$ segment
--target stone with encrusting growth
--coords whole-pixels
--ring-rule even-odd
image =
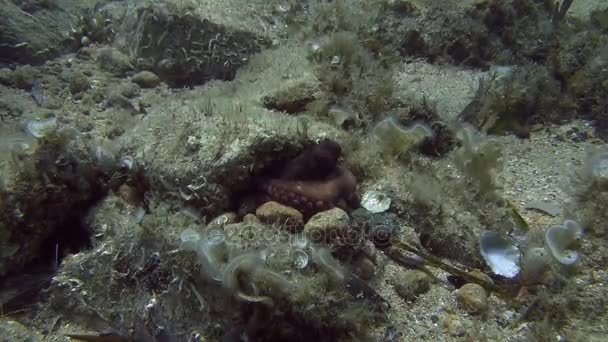
[[[459,336],[463,336],[466,332],[465,328],[462,322],[458,316],[453,314],[449,314],[445,316],[443,322],[443,326],[446,332],[450,335],[455,337]]]
[[[263,222],[269,224],[274,224],[284,228],[291,232],[296,232],[301,231],[303,224],[303,215],[297,210],[274,201],[270,201],[263,204],[256,209],[256,216]]]
[[[349,223],[349,216],[345,211],[339,208],[334,208],[329,210],[317,213],[309,219],[304,228],[305,233],[310,240],[317,242],[325,241],[329,242],[333,241],[336,237],[340,236]]]
[[[393,280],[393,285],[396,291],[400,296],[406,300],[413,300],[421,294],[427,292],[430,288],[431,280],[428,275],[421,271],[415,270],[410,270],[403,273],[398,274]]]
[[[153,88],[160,84],[161,80],[160,79],[157,75],[152,72],[148,71],[143,71],[139,72],[133,76],[132,81],[137,84],[141,87],[144,88]]]
[[[80,71],[76,71],[71,74],[69,78],[69,89],[70,93],[75,94],[83,92],[89,89],[90,85],[89,81],[86,75]]]
[[[457,292],[457,301],[460,307],[469,313],[474,314],[482,313],[488,310],[488,296],[486,290],[481,286],[477,284],[473,283],[467,283],[460,288]]]

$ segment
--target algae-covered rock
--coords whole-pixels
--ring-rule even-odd
[[[124,76],[126,72],[130,71],[134,68],[132,58],[118,49],[111,47],[106,47],[98,50],[96,56],[96,60],[100,67],[104,70],[113,74],[117,76]]]
[[[456,295],[458,303],[464,310],[470,313],[476,314],[485,313],[488,309],[488,295],[485,289],[481,286],[477,284],[473,283],[467,283],[457,290]]]
[[[452,314],[449,314],[444,317],[443,322],[443,327],[449,335],[457,337],[457,336],[461,336],[466,333],[466,329],[460,318],[456,315]]]
[[[248,6],[243,7],[237,2],[199,3],[196,8],[189,8],[169,2],[158,4],[144,4],[138,7],[136,14],[127,17],[122,27],[123,31],[118,33],[116,41],[123,44],[141,68],[149,68],[162,79],[172,85],[196,84],[204,83],[211,79],[233,79],[238,69],[246,63],[252,54],[260,51],[264,39],[256,29],[258,25],[252,25],[248,28],[235,24],[245,18],[239,16]],[[224,10],[226,17],[208,15],[219,5]]]
[[[132,81],[137,84],[143,88],[153,88],[157,86],[160,82],[160,78],[155,74],[149,71],[142,71],[132,76]]]
[[[3,165],[0,215],[0,275],[20,271],[22,267],[37,259],[44,265],[51,265],[56,257],[47,257],[40,260],[40,255],[54,255],[58,258],[72,248],[77,249],[88,243],[88,237],[83,228],[81,218],[95,201],[105,194],[106,187],[105,180],[111,177],[96,166],[96,155],[83,145],[78,144],[77,133],[71,128],[57,124],[56,116],[50,118],[30,121],[27,126],[30,136],[16,135],[0,146],[0,160]],[[108,172],[111,173],[115,165],[110,161]],[[57,245],[61,242],[62,246],[61,251]]]
[[[89,80],[85,74],[81,72],[74,72],[70,75],[69,80],[69,89],[72,94],[76,94],[87,90],[90,86]]]
[[[308,104],[315,100],[316,97],[319,96],[320,89],[318,80],[312,77],[300,79],[291,82],[275,92],[264,97],[262,100],[266,108],[282,111],[289,113],[296,113],[305,111]]]
[[[321,212],[316,214],[309,219],[304,228],[306,235],[313,241],[325,241],[330,242],[343,235],[350,221],[347,213],[343,209],[335,208],[330,210]]]
[[[264,172],[277,172],[275,165],[295,157],[303,147],[310,144],[317,138],[331,136],[340,144],[345,136],[332,126],[312,122],[305,125],[297,118],[268,110],[261,105],[260,99],[270,91],[280,88],[287,81],[282,75],[289,73],[295,80],[311,72],[311,65],[299,51],[302,47],[286,46],[265,52],[253,58],[233,82],[214,82],[204,89],[200,88],[190,91],[186,101],[172,101],[171,95],[161,92],[152,99],[159,104],[147,109],[141,124],[126,132],[119,138],[124,154],[132,156],[146,166],[146,174],[151,188],[171,193],[209,214],[215,215],[247,200],[245,194],[258,191],[264,179]]]
[[[256,215],[261,221],[271,224],[275,224],[282,228],[286,229],[293,232],[300,231],[303,225],[303,215],[297,210],[273,201],[265,203],[256,209]]]
[[[430,289],[431,280],[427,274],[421,271],[415,270],[409,270],[399,274],[394,278],[392,282],[394,287],[396,291],[400,296],[406,300],[414,300],[420,295],[426,292]]]
[[[38,333],[28,328],[22,324],[17,321],[11,319],[7,317],[0,318],[0,333],[1,335],[0,340],[8,342],[9,341],[36,342],[43,341],[42,336]]]
[[[95,7],[99,0],[58,0],[56,1],[47,1],[48,6],[43,5],[19,8],[19,2],[11,1],[4,1],[0,13],[0,57],[0,61],[24,64],[39,64],[50,58],[56,57],[63,53],[75,50],[78,46],[79,42],[73,34],[75,29],[79,27],[80,19]],[[29,2],[20,2],[24,5]]]

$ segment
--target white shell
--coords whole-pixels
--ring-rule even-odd
[[[519,248],[515,244],[515,242],[507,238],[496,232],[486,231],[480,235],[480,251],[487,264],[492,270],[493,273],[509,278],[516,276],[520,271],[519,263],[521,255]]]
[[[386,211],[390,207],[391,201],[390,197],[383,193],[378,191],[368,191],[362,196],[361,204],[364,208],[373,213],[378,213]]]
[[[304,251],[300,249],[295,249],[292,253],[294,261],[294,265],[297,269],[301,269],[305,268],[308,264],[309,263],[309,259],[308,254]]]
[[[121,158],[119,162],[119,167],[127,170],[131,170],[133,167],[134,163],[134,159],[130,156],[125,156]]]

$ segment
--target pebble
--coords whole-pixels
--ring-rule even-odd
[[[145,88],[153,88],[159,85],[161,81],[159,77],[155,74],[153,72],[147,71],[141,71],[136,74],[132,77],[132,81],[140,86],[140,87]]]
[[[465,328],[462,322],[458,316],[451,314],[445,316],[443,322],[443,326],[446,332],[450,335],[456,337],[463,336],[466,332]]]
[[[69,90],[71,94],[75,94],[83,92],[90,88],[90,84],[88,79],[86,75],[79,71],[77,71],[70,74],[69,79]]]
[[[406,300],[413,300],[421,294],[426,293],[430,288],[431,280],[428,275],[421,271],[417,270],[410,270],[398,274],[393,280],[393,285],[396,291],[400,296]]]
[[[133,105],[129,100],[129,99],[125,97],[117,92],[111,92],[108,97],[105,103],[105,108],[116,108],[123,109],[127,111],[132,114],[138,112]]]
[[[456,291],[457,301],[461,308],[467,312],[472,314],[476,314],[486,312],[488,309],[488,296],[486,290],[481,286],[477,284],[473,283],[467,283],[460,288]]]
[[[517,317],[517,313],[511,310],[507,310],[500,313],[497,318],[497,321],[500,326],[505,327],[509,326],[512,322],[514,322]]]
[[[286,229],[291,232],[298,232],[302,230],[303,224],[303,215],[297,210],[274,201],[270,201],[263,204],[256,209],[256,216],[263,222],[269,224],[276,224]]]
[[[119,93],[125,97],[130,99],[139,96],[141,91],[140,87],[136,84],[131,82],[123,82],[119,87]]]
[[[309,219],[304,228],[304,231],[308,238],[316,242],[323,242],[321,241],[329,242],[334,241],[336,237],[340,236],[345,229],[347,228],[350,221],[348,214],[343,210],[339,208],[333,208],[333,209],[317,213]]]
[[[36,80],[40,75],[39,71],[35,68],[29,65],[25,65],[16,68],[13,73],[13,81],[16,87],[22,89],[30,89],[33,87]]]
[[[13,84],[13,72],[11,69],[7,68],[0,68],[0,84],[1,84],[9,86]]]

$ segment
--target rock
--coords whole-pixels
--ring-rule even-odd
[[[374,263],[367,257],[364,256],[357,260],[354,266],[354,273],[362,279],[365,280],[370,280],[374,275],[376,267]]]
[[[297,210],[273,201],[265,203],[256,209],[256,216],[264,223],[277,225],[291,232],[298,232],[302,230],[303,224],[303,215]]]
[[[136,108],[133,105],[129,100],[129,99],[117,92],[111,92],[108,97],[105,103],[104,108],[113,108],[122,109],[132,114],[137,112]]]
[[[119,50],[115,48],[104,48],[99,50],[97,56],[96,60],[102,69],[111,73],[117,76],[122,76],[128,71],[133,69],[130,58]]]
[[[462,322],[458,316],[451,314],[445,316],[443,322],[443,326],[446,332],[450,335],[456,337],[463,336],[466,332],[465,328]]]
[[[18,322],[7,317],[2,317],[0,320],[0,330],[3,336],[2,341],[19,341],[36,342],[44,340],[38,333],[25,326]]]
[[[428,275],[421,271],[415,270],[411,270],[398,274],[393,280],[393,285],[396,291],[400,296],[406,300],[413,300],[421,294],[427,292],[430,288],[431,280]]]
[[[507,310],[499,313],[497,317],[497,323],[502,327],[506,327],[510,325],[514,322],[517,317],[517,313],[515,311],[511,310]]]
[[[90,85],[89,81],[87,77],[84,73],[77,71],[78,72],[73,72],[69,77],[69,89],[70,93],[75,94],[83,92],[89,89]]]
[[[488,310],[488,296],[486,290],[481,286],[477,284],[473,283],[467,283],[457,290],[457,301],[461,308],[469,313],[473,314],[477,314],[485,312]]]
[[[260,219],[256,216],[254,214],[248,213],[250,214],[247,214],[243,217],[242,222],[248,224],[254,224],[261,223]]]
[[[339,208],[333,208],[333,209],[317,213],[309,219],[304,228],[305,233],[311,241],[319,242],[324,241],[329,242],[334,241],[336,237],[340,236],[347,227],[350,220],[348,214],[343,210]]]
[[[13,77],[14,82],[15,86],[21,89],[31,89],[33,86],[36,79],[39,75],[39,73],[37,69],[29,65],[25,65],[19,67],[15,69]]]
[[[275,93],[262,97],[262,102],[266,108],[285,112],[293,114],[301,112],[305,110],[307,105],[315,99],[319,90],[319,82],[316,77],[311,77],[308,79],[300,79],[284,86],[279,89],[277,89]]]
[[[148,71],[141,71],[136,74],[132,77],[132,81],[138,85],[143,88],[153,88],[160,84],[161,80],[160,79],[157,75],[152,72]]]
[[[82,18],[87,16],[87,12],[93,12],[98,1],[3,1],[0,13],[0,52],[3,61],[22,64],[40,64],[51,58],[59,56],[67,52],[75,50],[79,45],[77,39],[71,32],[79,31]],[[41,5],[37,8],[25,8],[25,3],[45,3],[50,5]]]
[[[243,196],[243,190],[258,186],[259,178],[252,176],[259,171],[252,172],[248,166],[258,167],[258,160],[273,162],[294,156],[308,141],[308,137],[298,132],[298,118],[268,111],[261,106],[258,92],[253,90],[271,84],[281,87],[282,81],[280,75],[290,72],[287,66],[299,64],[307,73],[311,66],[303,53],[292,53],[293,48],[280,47],[275,50],[267,50],[263,59],[273,71],[259,74],[255,69],[246,68],[237,76],[244,81],[231,83],[237,88],[228,90],[224,82],[213,82],[201,95],[193,98],[194,107],[182,106],[176,97],[153,94],[151,96],[173,104],[174,110],[170,113],[162,106],[151,106],[146,109],[145,124],[147,128],[128,129],[120,138],[121,145],[162,179],[179,180],[179,186],[197,185],[199,181],[192,177],[205,179],[206,185],[198,190],[190,205],[201,208],[201,215],[213,217],[238,205],[238,213],[241,217],[248,213],[254,213],[260,204],[259,199],[254,196]],[[341,143],[345,133],[331,126],[314,122],[309,135],[333,136]],[[215,113],[229,113],[235,101],[239,102],[238,113],[226,117],[227,121],[219,120]],[[153,182],[152,189],[164,189],[167,182]],[[195,107],[202,109],[197,111],[201,117],[193,120],[191,109]],[[277,58],[289,58],[289,62],[278,64],[271,62]],[[209,94],[227,94],[232,94],[229,98]],[[213,115],[206,116],[206,108],[212,109]],[[239,123],[239,129],[234,130],[235,123]],[[286,69],[274,70],[275,66]],[[169,186],[178,186],[169,181]],[[91,89],[87,94],[95,92]]]
[[[127,98],[131,99],[136,97],[140,95],[141,89],[137,84],[130,82],[123,82],[119,87],[119,93]]]
[[[232,2],[211,2],[211,4],[203,5],[196,11],[180,11],[177,6],[152,4],[139,6],[138,15],[124,18],[123,31],[116,34],[115,41],[125,41],[136,54],[137,65],[149,65],[152,71],[171,86],[179,86],[203,83],[211,79],[222,79],[226,80],[234,78],[237,70],[248,62],[250,56],[260,51],[266,40],[264,33],[258,30],[259,11],[263,10],[255,5],[240,6]],[[203,13],[214,13],[207,16]]]
[[[9,68],[1,68],[0,71],[0,84],[1,84],[9,86],[13,84],[13,71]]]

